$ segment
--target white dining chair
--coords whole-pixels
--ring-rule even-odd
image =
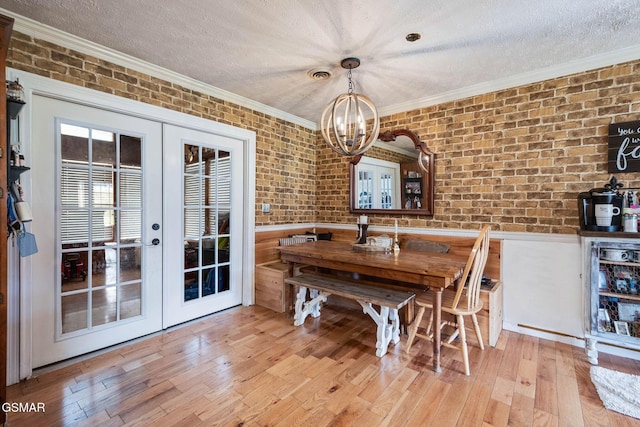
[[[456,329],[441,345],[461,350],[466,375],[470,375],[468,353],[464,320],[464,316],[470,316],[473,322],[475,332],[480,348],[484,351],[484,345],[476,314],[484,307],[479,295],[482,277],[488,256],[490,225],[485,225],[480,232],[471,251],[462,275],[458,281],[457,289],[445,288],[442,293],[442,312],[448,313],[455,316],[455,321],[443,320],[441,324],[436,326],[441,329],[448,325]],[[419,308],[415,318],[409,328],[409,335],[405,352],[409,352],[415,338],[419,337],[431,341],[433,340],[433,295],[432,290],[416,295],[415,303]],[[418,333],[418,328],[427,309],[431,310],[430,322],[425,334]],[[452,342],[459,336],[461,342],[457,346]]]

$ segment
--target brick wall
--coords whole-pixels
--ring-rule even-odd
[[[640,119],[640,60],[446,103],[381,118],[381,132],[392,129],[406,128],[415,132],[436,155],[435,212],[433,217],[399,217],[399,226],[479,229],[479,223],[491,222],[496,230],[526,232],[575,233],[578,227],[577,193],[602,186],[610,179],[607,170],[608,124]],[[318,153],[317,222],[355,223],[355,215],[348,213],[348,159],[339,159],[327,148]],[[615,175],[627,187],[640,187],[640,173],[628,173]],[[384,215],[371,215],[370,224],[391,226],[395,218]]]
[[[256,132],[256,225],[281,224],[301,222],[313,222],[315,214],[315,146],[318,140],[315,132],[298,125],[207,95],[173,83],[41,40],[14,31],[6,66],[16,69],[169,109],[250,130]],[[261,213],[261,203],[271,203],[271,213],[267,215]]]
[[[496,230],[562,233],[574,233],[577,228],[577,193],[600,186],[610,179],[606,169],[607,127],[610,123],[640,119],[640,60],[392,115],[381,119],[381,131],[405,127],[415,132],[436,154],[436,192],[434,217],[404,216],[399,219],[399,226],[478,229],[481,222],[492,222]],[[311,222],[355,223],[355,215],[349,214],[349,160],[329,150],[319,134],[302,127],[118,65],[14,32],[8,59],[9,67],[255,131],[257,144],[256,177],[256,225]],[[640,174],[629,173],[616,176],[627,187],[640,187]],[[392,226],[395,217],[372,214],[371,224]],[[265,215],[260,212],[261,203],[271,203],[272,213]]]

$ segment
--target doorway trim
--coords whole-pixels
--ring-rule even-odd
[[[254,294],[253,290],[255,254],[255,184],[256,138],[255,132],[152,105],[74,85],[14,69],[7,68],[7,80],[19,79],[24,88],[26,104],[21,113],[20,140],[24,142],[23,149],[27,158],[31,158],[32,98],[34,94],[115,112],[167,124],[225,136],[241,141],[243,145],[244,205],[243,232],[242,304],[246,306],[254,304]],[[15,378],[17,373],[19,379],[29,378],[32,373],[32,317],[31,304],[32,296],[31,275],[32,267],[30,257],[20,258],[20,283],[9,283],[9,291],[20,295],[19,317],[9,319],[8,327],[16,329],[14,333],[20,336],[20,347],[13,349],[17,356],[7,358],[8,362],[12,360],[19,360],[19,366],[8,366],[9,378]],[[21,182],[26,199],[32,200],[31,174],[25,174]],[[18,310],[13,311],[18,317]]]

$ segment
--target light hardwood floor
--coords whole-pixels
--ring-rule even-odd
[[[372,320],[360,311],[337,307],[325,307],[319,319],[308,318],[303,327],[292,327],[292,318],[256,306],[237,308],[86,358],[43,370],[33,378],[8,388],[9,402],[45,403],[45,413],[8,413],[8,426],[117,426],[121,425],[160,426],[383,426],[638,426],[640,421],[604,409],[589,378],[589,365],[582,349],[510,332],[503,331],[496,347],[481,351],[470,337],[471,376],[465,377],[459,351],[443,348],[443,373],[435,374],[431,369],[431,351],[429,343],[417,341],[408,356],[403,349],[407,336],[382,359],[375,356],[375,329]],[[638,374],[640,362],[600,353],[600,366]]]

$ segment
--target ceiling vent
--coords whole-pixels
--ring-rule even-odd
[[[324,69],[312,69],[307,72],[307,74],[311,79],[316,80],[326,80],[331,79],[332,75],[331,71]]]

